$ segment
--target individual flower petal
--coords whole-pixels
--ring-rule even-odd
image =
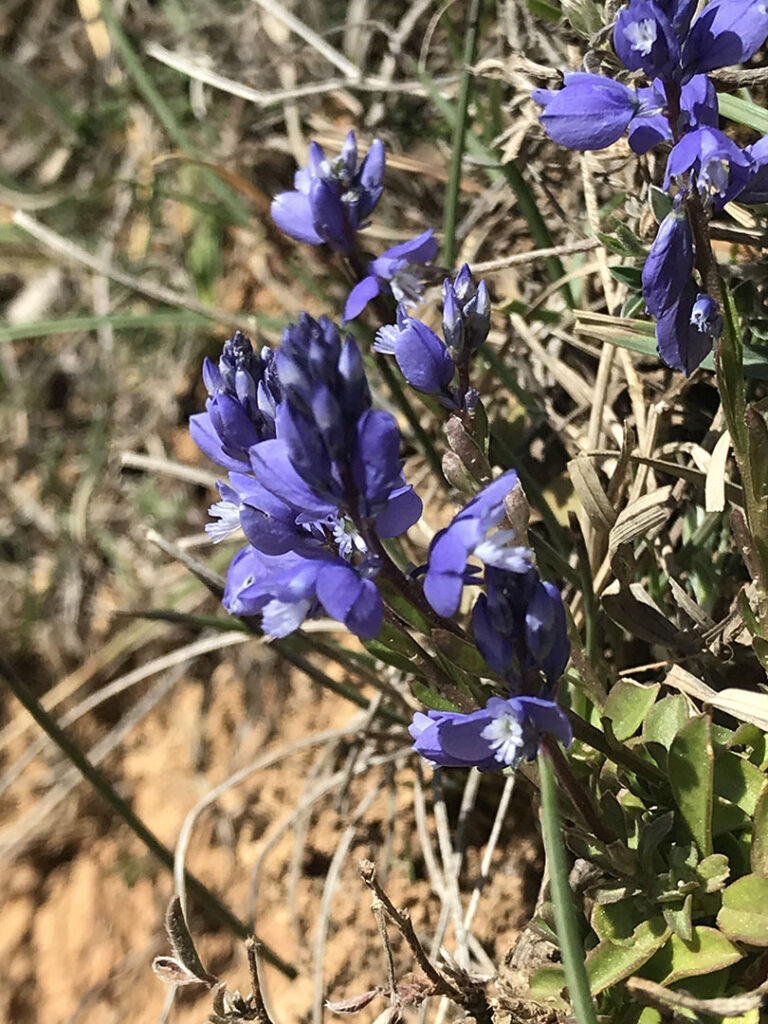
[[[579,150],[599,150],[608,147],[621,137],[638,109],[638,100],[636,94],[626,86],[607,77],[584,72],[577,72],[565,75],[565,87],[549,99],[540,119],[550,137],[556,142],[568,148]]]
[[[380,538],[396,537],[402,535],[421,518],[423,503],[411,486],[404,486],[390,492],[385,507],[376,517],[376,532]]]
[[[680,46],[672,25],[660,7],[651,0],[631,0],[630,4],[619,13],[614,29],[614,46],[619,57],[629,70],[634,71],[642,69],[649,77],[670,75],[679,64]]]
[[[692,237],[685,211],[677,201],[675,207],[662,221],[642,271],[643,296],[647,308],[655,317],[659,317],[677,302],[693,271],[694,257]]]
[[[350,461],[351,473],[360,498],[359,510],[363,518],[373,516],[385,506],[391,493],[400,487],[402,482],[401,464],[399,455],[400,437],[396,421],[392,415],[382,410],[368,410],[358,421],[355,442]]]
[[[376,276],[369,275],[356,284],[351,291],[346,301],[343,313],[343,319],[345,323],[358,317],[367,304],[380,294],[381,286]]]
[[[656,328],[657,350],[662,360],[671,368],[681,370],[688,376],[696,369],[712,349],[712,337],[692,322],[693,311],[698,295],[694,282],[689,279],[677,304],[664,313],[657,321]]]
[[[682,61],[686,77],[745,62],[757,52],[768,35],[768,4],[763,0],[713,0],[704,9],[694,22],[683,47]]]
[[[658,0],[658,6],[663,10],[674,29],[678,37],[682,40],[687,34],[691,21],[699,0]]]
[[[378,589],[372,580],[360,577],[353,567],[338,561],[335,565],[330,565],[319,573],[317,581],[317,597],[330,616],[342,622],[356,635],[362,639],[371,639],[377,635],[383,620],[383,603]]]
[[[515,471],[509,470],[484,488],[453,520],[450,525],[437,533],[430,546],[427,570],[424,581],[424,593],[433,609],[440,615],[451,618],[458,610],[465,578],[468,558],[494,526],[498,526],[505,517],[504,497],[515,487],[518,478]]]
[[[294,191],[287,191],[277,195],[271,205],[270,210],[273,221],[285,234],[294,239],[312,245],[322,244],[324,240],[314,227],[314,221],[309,196],[303,193]]]

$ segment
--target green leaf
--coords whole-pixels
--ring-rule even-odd
[[[376,637],[371,640],[364,642],[364,646],[372,655],[385,663],[409,673],[420,674],[418,663],[423,655],[422,651],[412,638],[388,622],[384,622]]]
[[[755,811],[752,835],[751,864],[753,872],[757,875],[768,878],[768,782],[766,780],[761,791]]]
[[[690,720],[679,732],[673,741],[669,751],[669,769],[670,783],[676,803],[684,820],[702,855],[707,856],[712,853],[712,810],[713,806],[714,754],[712,739],[712,724],[709,716],[701,715]]]
[[[765,780],[764,773],[751,762],[729,750],[720,750],[715,758],[714,771],[714,792],[735,804],[751,817],[755,812],[759,796]]]
[[[683,727],[689,716],[686,698],[679,694],[664,697],[650,708],[644,721],[642,735],[650,753],[661,767],[666,767],[667,758],[665,752],[669,750],[675,737]],[[655,744],[662,749],[658,751],[653,750]]]
[[[603,710],[603,716],[611,720],[614,734],[617,740],[622,741],[634,735],[645,719],[655,702],[660,688],[660,684],[645,685],[629,680],[619,680],[610,691]]]
[[[560,967],[543,967],[534,973],[530,980],[526,996],[534,1002],[544,1002],[566,1012],[570,1009],[569,1003],[564,999],[562,994],[566,986],[565,971]]]
[[[736,833],[725,833],[717,837],[717,850],[728,858],[731,877],[737,878],[750,873],[751,869],[750,861],[752,837],[750,832],[741,831]]]
[[[634,973],[656,953],[670,936],[670,931],[662,916],[656,916],[638,925],[633,931],[631,945],[620,945],[603,939],[587,956],[586,963],[592,994],[596,995]]]
[[[429,709],[444,711],[457,711],[460,709],[452,702],[417,680],[411,682],[411,689],[413,693],[422,704]]]
[[[730,874],[730,865],[727,857],[719,852],[703,859],[696,867],[695,872],[705,892],[712,893],[722,889]]]
[[[438,629],[432,629],[432,638],[437,648],[450,662],[472,675],[478,677],[489,677],[489,668],[476,646],[469,643],[448,630]]]
[[[424,615],[412,604],[390,583],[386,580],[378,579],[377,584],[381,592],[385,604],[397,613],[401,618],[415,629],[426,634],[430,632],[430,624]]]
[[[594,904],[590,924],[600,940],[607,940],[619,946],[632,946],[634,942],[634,933],[644,916],[642,906],[634,896],[614,903],[602,905]]]
[[[642,287],[642,272],[641,268],[633,267],[618,267],[614,266],[609,268],[611,274],[618,282],[626,285],[634,291],[639,291]]]
[[[651,184],[649,192],[649,201],[652,212],[657,224],[661,224],[664,219],[672,210],[672,199],[667,191],[661,189],[657,186]]]
[[[763,134],[768,133],[768,111],[749,100],[726,94],[718,94],[719,111],[722,116],[752,128]]]
[[[689,892],[680,902],[666,904],[661,911],[667,924],[672,930],[674,936],[686,941],[691,941],[693,937],[692,916],[693,895]]]
[[[671,935],[663,947],[646,964],[642,971],[642,976],[663,985],[669,985],[681,979],[701,975],[707,975],[736,963],[744,957],[743,952],[719,931],[712,927],[698,926],[693,929],[691,941],[687,941],[675,934]]]
[[[717,925],[724,934],[731,939],[756,946],[768,946],[768,878],[752,874],[739,879],[726,888],[722,894],[722,906],[717,916]]]
[[[559,22],[561,18],[561,10],[556,6],[546,0],[527,0],[527,5],[531,13],[545,20],[555,24]]]

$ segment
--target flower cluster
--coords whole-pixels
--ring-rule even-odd
[[[452,385],[456,369],[466,365],[473,352],[481,346],[487,337],[490,329],[490,299],[485,281],[476,285],[466,263],[459,271],[454,281],[445,278],[442,291],[443,305],[442,325],[445,342],[423,322],[409,315],[403,303],[398,306],[396,323],[379,329],[374,347],[377,352],[393,355],[404,377],[415,389],[435,396],[440,404],[451,410],[461,409],[466,401],[472,401],[465,384]]]
[[[249,543],[235,556],[228,573],[224,604],[231,613],[243,616],[262,615],[263,630],[273,636],[284,636],[298,628],[305,619],[325,612],[365,639],[376,635],[383,619],[382,601],[374,580],[380,567],[378,553],[370,550],[364,536],[374,540],[400,535],[421,516],[421,501],[404,480],[399,455],[400,434],[393,416],[373,408],[360,352],[352,338],[343,339],[332,322],[302,314],[298,322],[285,330],[279,351],[255,355],[250,340],[238,331],[225,345],[218,367],[207,359],[203,375],[209,394],[206,412],[192,418],[192,436],[207,455],[230,471],[228,483],[220,483],[221,500],[210,508],[215,520],[207,530],[217,542],[241,527]]]
[[[572,739],[569,719],[551,698],[569,657],[566,615],[560,594],[552,584],[541,581],[529,548],[516,544],[514,531],[501,528],[506,515],[505,498],[517,483],[517,473],[508,470],[472,499],[432,541],[423,590],[433,610],[448,618],[457,613],[465,586],[484,583],[485,589],[475,600],[472,616],[475,643],[492,672],[507,684],[511,695],[507,699],[491,698],[484,708],[466,715],[436,710],[415,716],[411,729],[417,751],[437,766],[476,766],[483,770],[516,767],[521,760],[535,756],[541,732],[551,732],[568,745]],[[483,562],[482,578],[478,567],[467,564],[471,555]]]
[[[693,22],[696,0],[632,0],[617,16],[613,34],[615,52],[629,72],[641,71],[652,83],[637,89],[604,76],[585,72],[566,74],[563,90],[536,90],[532,96],[544,109],[540,118],[551,138],[570,149],[599,150],[617,141],[626,130],[631,148],[640,155],[658,143],[672,143],[663,186],[670,191],[674,183],[679,200],[661,226],[643,272],[643,295],[649,312],[656,317],[658,352],[667,365],[689,374],[700,364],[721,332],[722,320],[715,300],[696,284],[693,273],[696,254],[689,224],[689,196],[707,216],[735,198],[744,203],[763,202],[768,196],[768,144],[765,138],[743,150],[718,128],[717,95],[707,72],[750,59],[768,37],[768,4],[763,0],[712,0]]]
[[[206,455],[229,471],[206,531],[216,542],[241,529],[248,543],[235,555],[228,572],[223,604],[242,618],[260,615],[263,631],[278,638],[290,634],[307,618],[327,613],[363,640],[374,638],[382,624],[385,606],[376,579],[382,571],[399,573],[380,541],[403,534],[421,516],[421,501],[403,477],[397,423],[389,413],[374,409],[360,351],[331,321],[304,314],[284,331],[279,350],[256,353],[249,339],[239,331],[225,344],[218,365],[207,359],[202,373],[209,395],[205,413],[192,417],[191,434]],[[509,698],[492,697],[479,711],[417,714],[411,727],[416,749],[436,765],[476,765],[485,770],[513,766],[535,755],[542,732],[551,732],[567,744],[572,736],[567,716],[551,699],[569,656],[565,614],[558,590],[540,579],[531,552],[502,527],[506,497],[518,480],[510,471],[489,484],[432,541],[427,566],[399,579],[401,593],[417,602],[434,623],[461,632],[454,620],[466,585],[482,586],[471,616],[475,642],[496,687],[507,687]],[[292,238],[341,250],[358,279],[345,304],[344,320],[354,319],[374,298],[388,291],[398,302],[396,323],[380,329],[374,350],[393,355],[407,382],[453,411],[472,410],[479,396],[469,386],[469,362],[490,331],[490,298],[485,282],[475,283],[467,265],[443,284],[443,339],[406,310],[420,299],[425,267],[438,253],[432,230],[389,250],[363,268],[356,234],[380,197],[385,154],[376,140],[358,168],[356,140],[351,132],[338,159],[332,163],[313,142],[309,166],[296,173],[296,191],[280,194],[271,206],[274,220]],[[483,567],[469,565],[472,555]]]
[[[329,161],[319,143],[311,142],[308,167],[297,171],[294,180],[295,190],[280,193],[274,200],[271,209],[273,220],[289,237],[313,245],[327,243],[335,249],[346,251],[354,246],[356,233],[364,225],[382,195],[385,155],[382,141],[375,139],[359,166],[355,132],[349,131],[340,155],[335,161]]]

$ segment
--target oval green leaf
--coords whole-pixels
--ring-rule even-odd
[[[644,964],[664,945],[671,934],[662,916],[656,916],[642,923],[632,932],[632,945],[619,945],[608,940],[601,941],[587,956],[586,965],[592,994],[596,995],[634,973]]]
[[[669,749],[669,770],[670,782],[676,804],[702,856],[709,856],[712,852],[712,823],[714,768],[714,753],[711,730],[712,724],[709,716],[701,715],[692,719],[678,732]]]
[[[611,720],[614,735],[620,742],[634,735],[640,727],[654,704],[660,688],[659,684],[645,685],[629,680],[619,680],[612,688],[606,701],[603,713],[605,717]]]
[[[708,975],[729,966],[743,958],[744,954],[739,948],[717,929],[704,926],[693,927],[691,940],[687,941],[676,934],[672,934],[666,943],[646,964],[642,971],[642,976],[663,985],[669,985],[681,979],[701,975]]]
[[[768,946],[768,878],[752,875],[747,875],[728,886],[722,893],[722,906],[717,917],[717,925],[728,938],[756,946]]]

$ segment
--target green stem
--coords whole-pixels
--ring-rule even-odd
[[[92,764],[75,743],[43,707],[1,654],[0,669],[12,692],[36,722],[97,792],[143,843],[152,854],[172,873],[174,868],[174,855],[144,823],[96,767]],[[252,936],[251,930],[198,879],[187,870],[185,874],[189,890],[193,893],[199,904],[212,918],[229,929],[237,938],[246,939]],[[265,959],[291,980],[297,976],[297,971],[260,940],[259,941]]]
[[[578,1024],[597,1024],[597,1020],[586,970],[583,944],[580,936],[570,884],[565,849],[562,836],[562,826],[558,810],[558,797],[554,771],[550,755],[543,743],[538,756],[541,798],[541,814],[544,843],[550,878],[551,895],[554,906],[556,926],[570,998]]]
[[[452,155],[444,209],[444,236],[443,259],[446,266],[453,267],[455,262],[456,248],[455,229],[465,143],[467,117],[470,94],[473,78],[472,67],[476,58],[478,27],[481,5],[481,0],[471,0],[467,16],[460,85],[456,106],[456,113],[453,129]]]

